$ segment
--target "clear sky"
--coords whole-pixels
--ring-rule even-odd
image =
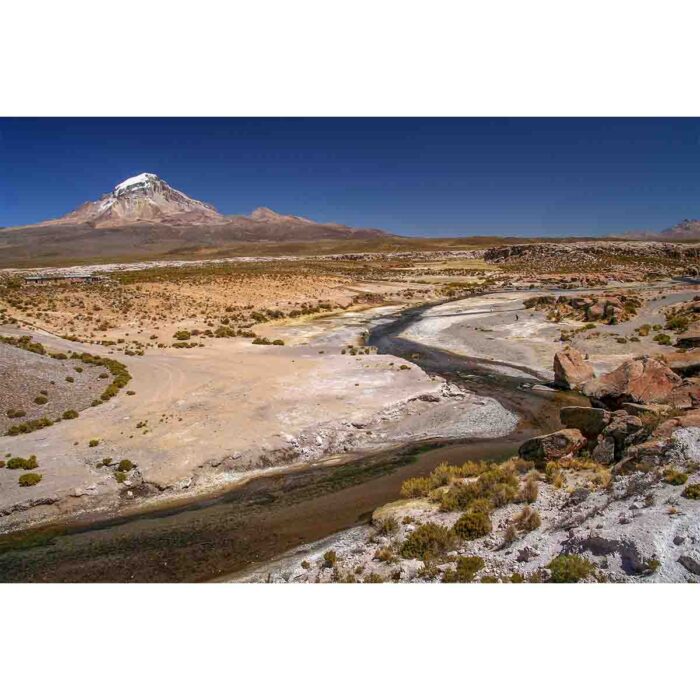
[[[634,229],[662,230],[684,218],[700,218],[700,119],[566,119],[552,118],[467,119],[401,118],[212,119],[0,118],[0,226],[27,224],[63,214],[113,188],[121,180],[144,171],[156,173],[177,189],[210,203],[225,214],[245,214],[260,206],[324,221],[382,228],[395,233],[413,235],[599,235]]]

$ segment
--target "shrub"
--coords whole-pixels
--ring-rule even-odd
[[[65,379],[66,382],[70,383],[74,383],[74,377],[72,376],[66,376]]]
[[[18,482],[21,487],[26,487],[35,485],[39,483],[42,479],[42,475],[39,473],[28,473],[20,476]]]
[[[400,550],[401,556],[405,558],[425,559],[427,557],[438,556],[443,554],[453,545],[454,541],[453,533],[448,528],[434,523],[425,523],[409,534],[403,543]]]
[[[467,557],[459,557],[457,561],[456,569],[446,571],[443,576],[443,582],[450,583],[464,583],[473,581],[475,574],[484,567],[484,561],[481,557],[475,556],[469,556]]]
[[[672,469],[667,469],[664,473],[663,480],[668,483],[674,485],[684,485],[688,478],[688,475],[682,472]]]
[[[34,403],[38,405],[43,405],[47,403],[49,399],[45,396],[41,395],[34,398]]]
[[[402,483],[400,494],[402,498],[413,498],[426,496],[433,488],[431,480],[426,477],[412,477]]]
[[[455,524],[453,529],[456,535],[463,539],[471,540],[477,539],[490,533],[492,529],[492,525],[489,515],[483,512],[470,510],[463,514]]]
[[[115,471],[114,474],[115,478],[118,483],[122,483],[126,481],[127,477],[128,476],[126,472],[120,471]]]
[[[62,414],[62,418],[65,420],[75,419],[79,415],[77,411],[70,409],[72,410],[67,410]]]
[[[669,318],[665,326],[667,330],[675,331],[679,333],[683,333],[688,330],[689,324],[689,320],[686,316],[677,315]]]
[[[20,469],[29,470],[34,469],[38,467],[37,459],[35,455],[31,455],[29,458],[13,457],[8,460],[6,465],[8,469]]]
[[[529,476],[525,482],[519,496],[520,500],[530,503],[534,503],[537,499],[539,490],[537,478]]]
[[[576,583],[589,576],[594,572],[595,568],[594,564],[586,559],[578,555],[558,555],[548,566],[551,572],[551,582],[558,583]]]
[[[185,341],[190,339],[191,338],[191,334],[189,331],[185,330],[178,330],[178,331],[174,333],[173,337],[177,340],[180,341]]]
[[[364,583],[385,583],[384,579],[377,573],[369,573],[363,580]]]
[[[89,447],[95,447],[99,445],[99,439],[91,439],[88,444]]]
[[[386,536],[394,534],[398,529],[398,524],[397,520],[392,515],[382,520],[378,527],[378,533]]]
[[[118,463],[117,471],[122,472],[127,472],[135,468],[135,466],[131,460],[127,459],[123,459]]]
[[[516,528],[519,530],[529,532],[538,528],[541,524],[541,519],[537,510],[533,509],[526,505],[521,512],[516,516],[515,521]]]
[[[517,540],[518,536],[517,530],[514,524],[509,524],[504,532],[504,536],[503,545],[507,546],[511,544]]]
[[[672,344],[672,338],[667,334],[663,333],[659,333],[653,337],[653,340],[659,344],[668,346]]]
[[[28,433],[41,428],[53,425],[53,421],[46,417],[43,417],[38,419],[34,419],[20,424],[11,426],[7,432],[7,435],[13,436],[15,435]]]
[[[8,409],[6,412],[7,417],[10,418],[18,418],[23,417],[27,414],[24,410],[18,409]]]
[[[323,558],[323,568],[332,568],[336,565],[337,561],[337,553],[333,550],[329,550],[324,553]]]
[[[681,495],[684,497],[693,500],[700,500],[700,483],[697,483],[686,486]],[[8,464],[9,467],[9,461]]]

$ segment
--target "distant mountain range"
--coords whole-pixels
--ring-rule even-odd
[[[303,217],[278,213],[262,206],[247,216],[225,216],[210,205],[192,198],[171,186],[155,174],[143,173],[120,183],[111,191],[95,201],[87,202],[62,217],[27,226],[0,229],[0,264],[33,264],[35,259],[45,264],[53,260],[127,259],[133,257],[172,255],[210,255],[219,251],[225,252],[240,243],[256,243],[263,244],[322,241],[346,242],[376,240],[401,240],[396,236],[378,229],[356,228],[334,223],[319,223]]]
[[[642,230],[628,231],[621,234],[616,234],[612,237],[630,240],[684,241],[700,241],[700,220],[694,219],[685,219],[677,224],[660,232]]]
[[[333,223],[320,223],[301,217],[276,213],[268,208],[260,207],[247,216],[226,216],[217,211],[213,206],[192,198],[171,186],[157,175],[143,172],[120,183],[110,192],[95,201],[87,202],[62,217],[31,226],[17,227],[24,229],[71,225],[86,225],[99,229],[111,229],[129,227],[137,225],[153,225],[179,227],[196,226],[222,226],[222,235],[236,231],[239,239],[262,240],[364,237],[375,237],[392,235],[377,229],[354,228]]]

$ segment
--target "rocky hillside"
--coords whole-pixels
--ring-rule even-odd
[[[428,476],[405,480],[400,500],[375,510],[370,527],[356,528],[296,556],[289,556],[276,568],[248,576],[246,580],[310,582],[482,582],[486,583],[643,581],[700,582],[700,378],[694,377],[700,358],[683,363],[685,377],[675,372],[663,361],[643,356],[626,362],[613,371],[598,377],[581,354],[568,348],[555,357],[554,367],[558,385],[580,390],[594,405],[565,407],[561,411],[562,430],[533,438],[520,445],[519,456],[500,463],[470,462],[460,465],[441,465]],[[684,354],[700,355],[699,349]]]
[[[484,254],[485,260],[502,266],[509,270],[535,274],[558,273],[606,273],[611,275],[631,273],[635,275],[656,274],[666,275],[682,273],[697,274],[700,263],[700,246],[685,244],[634,241],[626,242],[600,241],[541,243],[500,246],[487,249]]]

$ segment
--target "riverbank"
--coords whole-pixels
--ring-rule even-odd
[[[9,532],[39,523],[54,523],[92,512],[107,515],[200,497],[228,488],[271,469],[291,468],[333,457],[356,457],[399,447],[408,442],[477,437],[491,438],[510,433],[518,420],[491,398],[483,398],[425,372],[409,360],[374,354],[361,348],[361,334],[388,312],[379,310],[350,313],[304,325],[284,327],[293,335],[286,346],[256,346],[243,339],[221,339],[204,348],[166,350],[124,359],[133,378],[129,388],[135,392],[83,412],[79,418],[24,435],[0,438],[0,451],[18,456],[36,455],[44,478],[30,490],[17,485],[16,472],[1,470],[0,531]],[[50,348],[65,352],[94,351],[92,347],[39,332],[32,335]],[[114,467],[124,458],[136,465],[122,482],[116,481]]]

